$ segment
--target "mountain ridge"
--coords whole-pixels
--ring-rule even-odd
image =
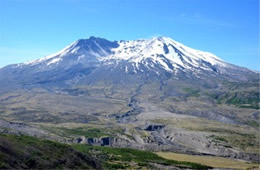
[[[200,50],[193,49],[178,42],[168,37],[164,37],[162,36],[158,37],[154,37],[150,39],[125,40],[114,41],[110,41],[103,38],[92,36],[91,36],[87,39],[79,39],[73,42],[61,50],[53,54],[37,59],[17,64],[12,64],[5,66],[1,68],[0,69],[11,66],[16,67],[27,65],[34,65],[39,63],[43,61],[49,60],[56,57],[58,55],[64,55],[69,52],[74,53],[85,45],[85,50],[87,51],[99,48],[104,51],[102,55],[106,57],[111,57],[105,60],[109,60],[112,58],[124,59],[125,60],[129,59],[129,53],[124,55],[125,58],[112,56],[108,56],[111,51],[108,51],[112,49],[113,52],[118,51],[117,48],[123,43],[123,44],[127,43],[131,45],[132,45],[130,48],[133,48],[133,43],[138,45],[136,46],[140,46],[135,42],[148,42],[152,43],[160,41],[167,42],[173,48],[174,48],[180,52],[181,51],[172,46],[172,43],[178,46],[182,49],[185,47],[186,51],[190,53],[194,52],[198,52],[201,56],[204,55],[209,55],[205,57],[208,59],[215,59],[218,61],[224,62],[222,59],[209,52],[200,51]],[[163,49],[167,55],[168,52],[169,54],[169,48],[163,44]],[[56,59],[46,64],[49,65],[54,64],[58,62],[60,60]],[[258,71],[255,71],[244,67],[238,66],[238,67],[250,70],[250,71],[258,73]],[[105,47],[109,47],[105,50],[101,48],[105,46]],[[97,47],[93,46],[93,41]],[[212,62],[214,61],[208,61],[212,63],[210,64],[216,64]],[[100,42],[102,47],[98,46]],[[146,53],[150,51],[146,49]],[[136,58],[140,58],[140,56],[136,56]],[[86,44],[90,44],[90,46],[87,46],[86,45]],[[143,53],[139,55],[143,56]],[[170,44],[169,41],[171,41],[172,42]],[[87,50],[86,47],[88,48]],[[114,54],[117,55],[119,54]]]
[[[37,79],[37,75],[50,75],[47,77],[64,73],[65,83],[69,81],[71,82],[80,81],[75,79],[88,79],[92,73],[94,77],[102,77],[102,74],[109,76],[117,82],[124,75],[129,76],[137,75],[143,77],[154,77],[158,79],[161,77],[180,79],[196,79],[196,80],[212,78],[223,79],[229,79],[233,81],[251,81],[258,73],[248,69],[227,63],[218,57],[208,52],[193,49],[173,40],[168,37],[156,37],[149,39],[143,39],[128,41],[112,41],[92,36],[88,39],[80,39],[72,43],[57,53],[35,60],[28,62],[6,66],[0,70],[0,79],[10,80],[15,82],[22,77],[27,77],[27,84]],[[111,74],[116,75],[122,74],[122,76],[111,76]],[[111,72],[110,76],[107,72]],[[65,74],[71,74],[66,76]]]
[[[42,61],[44,61],[52,58],[58,55],[64,55],[69,52],[73,53],[77,51],[80,46],[84,46],[86,43],[92,45],[92,48],[87,49],[89,50],[93,50],[93,48],[99,48],[104,51],[99,45],[99,42],[108,42],[106,39],[92,36],[88,39],[80,39],[72,43],[60,51],[56,53],[49,55],[45,57],[27,62],[22,63],[20,63],[24,65],[31,64],[36,64]],[[114,51],[116,51],[116,48],[123,43],[124,45],[126,42],[130,44],[130,47],[126,45],[125,49],[126,48],[133,48],[134,43],[138,46],[140,46],[141,45],[135,42],[146,42],[146,45],[150,46],[153,43],[155,43],[159,41],[168,42],[174,48],[169,42],[170,41],[175,44],[180,46],[182,49],[184,47],[189,49],[195,51],[210,55],[210,57],[214,58],[221,61],[224,61],[219,58],[208,52],[198,51],[200,50],[194,50],[186,46],[173,40],[168,37],[154,37],[150,39],[142,39],[126,41],[122,40],[113,42],[114,44],[110,47],[114,48]],[[162,50],[164,50],[166,54],[169,53],[169,50],[165,43]],[[128,52],[125,52],[124,57],[127,57],[125,58],[119,58],[122,59],[126,59],[129,54]],[[58,62],[57,60],[47,64],[52,64]],[[93,41],[97,46],[98,47],[93,46]],[[148,53],[150,49],[143,49],[147,51]],[[107,50],[105,50],[105,56],[109,54],[106,54]],[[84,47],[88,47],[90,46],[86,46]],[[112,43],[110,40],[109,42]],[[121,53],[120,49],[119,50]],[[141,56],[143,55],[142,53]]]

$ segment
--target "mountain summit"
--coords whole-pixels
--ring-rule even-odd
[[[0,78],[14,82],[20,82],[23,84],[29,84],[33,82],[37,84],[56,83],[63,84],[78,83],[82,81],[87,82],[91,82],[102,81],[106,79],[113,82],[118,82],[129,77],[137,76],[142,79],[152,78],[161,79],[167,79],[171,78],[180,79],[207,79],[211,78],[218,79],[230,79],[234,81],[238,80],[247,81],[255,77],[256,73],[245,68],[240,67],[227,63],[218,57],[208,52],[193,49],[182,44],[167,37],[156,37],[149,39],[144,39],[129,41],[111,41],[93,36],[88,39],[81,39],[74,42],[57,53],[29,62],[12,65],[0,69]]]
[[[210,53],[197,50],[188,47],[167,37],[157,37],[145,40],[122,41],[116,41],[112,42],[105,39],[91,36],[89,39],[81,39],[74,42],[57,53],[47,56],[43,58],[26,63],[21,64],[21,66],[33,66],[38,64],[45,65],[43,69],[48,69],[63,65],[69,66],[79,64],[95,66],[95,64],[114,65],[114,66],[121,62],[126,62],[132,65],[131,69],[134,73],[145,71],[139,68],[144,66],[145,68],[156,72],[155,66],[156,67],[160,68],[167,72],[177,73],[179,71],[191,71],[198,72],[198,70],[203,70],[207,71],[220,72],[221,68],[232,67],[218,57]],[[128,67],[126,66],[124,68],[128,73]]]

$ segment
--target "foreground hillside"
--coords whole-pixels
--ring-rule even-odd
[[[181,168],[204,169],[210,168],[208,166],[204,166],[196,163],[183,162],[164,159],[151,152],[141,151],[130,149],[109,148],[103,147],[93,147],[85,145],[68,145],[46,140],[39,139],[34,137],[10,135],[0,134],[0,168],[3,169],[110,169],[117,168],[115,169],[128,168],[140,168],[145,167],[149,168],[164,167]]]
[[[81,169],[93,169],[91,168],[100,169],[101,167],[101,163],[87,155],[81,153],[76,151],[68,145],[50,141],[38,139],[39,138],[24,136],[8,135],[0,134],[0,168],[3,169],[63,169],[67,168],[74,169],[74,168]]]

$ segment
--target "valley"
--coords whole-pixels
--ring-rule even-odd
[[[163,96],[155,92],[163,93],[158,89],[151,95],[148,91],[153,88],[161,88],[156,85],[145,85],[134,90],[127,92],[121,92],[111,88],[83,87],[63,90],[47,91],[43,89],[36,89],[21,91],[14,91],[11,93],[5,93],[1,95],[1,116],[7,121],[12,122],[25,123],[23,129],[21,125],[16,127],[8,126],[4,123],[0,124],[0,128],[6,133],[30,135],[70,144],[75,143],[87,144],[101,146],[132,148],[153,151],[169,151],[197,155],[213,155],[257,162],[259,158],[259,138],[258,123],[255,118],[259,114],[257,110],[248,108],[239,108],[235,105],[218,103],[215,99],[203,101],[201,98],[209,98],[205,92],[200,89],[200,95],[183,96],[178,98],[178,101],[174,100],[172,96]],[[180,95],[182,91],[186,92],[186,89],[182,88],[175,91]]]

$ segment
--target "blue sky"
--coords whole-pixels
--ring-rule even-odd
[[[0,67],[8,64],[21,62],[42,57],[58,51],[74,41],[81,38],[87,38],[92,35],[109,39],[110,40],[131,40],[141,38],[149,38],[155,36],[167,36],[173,39],[193,48],[211,52],[228,62],[256,70],[260,70],[259,42],[259,0],[0,0]]]

